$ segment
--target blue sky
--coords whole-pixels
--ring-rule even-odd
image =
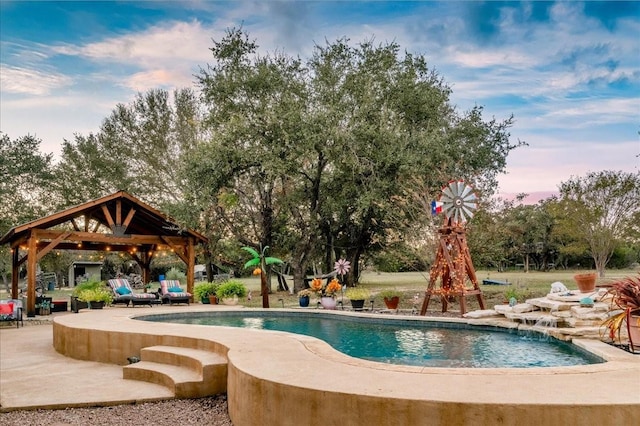
[[[485,107],[485,118],[503,120],[513,113],[516,121],[511,131],[513,140],[523,140],[530,144],[509,154],[507,174],[500,178],[500,193],[553,192],[561,182],[589,171],[608,170],[639,171],[640,159],[640,2],[593,1],[529,2],[433,2],[275,1],[91,2],[41,2],[0,0],[0,130],[13,138],[30,134],[42,139],[42,150],[59,155],[62,139],[72,140],[74,133],[98,132],[101,122],[118,103],[129,103],[137,93],[153,88],[194,87],[194,73],[211,61],[211,39],[220,40],[226,28],[242,25],[257,42],[263,54],[277,50],[303,57],[309,55],[315,44],[345,36],[355,43],[373,38],[379,42],[397,41],[404,50],[423,55],[453,89],[452,101],[461,112],[477,104]]]

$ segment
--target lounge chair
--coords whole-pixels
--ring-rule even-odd
[[[0,321],[15,321],[16,325],[18,329],[21,323],[24,328],[23,318],[23,314],[22,301],[17,299],[11,299],[7,300],[0,300]]]
[[[161,280],[160,295],[163,303],[168,303],[171,305],[174,303],[185,303],[188,305],[192,295],[180,288],[180,281],[176,280]]]
[[[150,306],[158,301],[155,293],[134,293],[127,279],[110,279],[108,282],[114,294],[112,304],[123,303],[127,305],[130,303],[134,306],[139,305],[148,305]]]

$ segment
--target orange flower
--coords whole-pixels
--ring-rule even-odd
[[[339,282],[336,278],[333,278],[329,283],[326,289],[327,294],[332,294],[341,290],[341,286]]]
[[[315,292],[319,292],[322,291],[322,286],[323,288],[322,281],[322,280],[318,278],[314,278],[311,283],[310,286],[311,290]]]
[[[253,275],[261,275],[261,271],[262,272],[260,268],[257,268],[253,270]]]

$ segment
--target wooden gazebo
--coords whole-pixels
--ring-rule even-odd
[[[193,294],[195,257],[196,244],[207,242],[207,238],[192,230],[186,229],[177,224],[174,220],[124,191],[120,191],[115,193],[15,227],[0,239],[0,244],[10,244],[12,257],[12,298],[18,298],[19,267],[26,262],[27,266],[27,316],[35,316],[36,278],[37,263],[48,253],[55,249],[62,250],[79,250],[128,252],[141,267],[143,283],[148,283],[150,279],[150,262],[159,250],[172,250],[187,266],[187,291]]]

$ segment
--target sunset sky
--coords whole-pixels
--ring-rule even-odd
[[[513,114],[516,121],[510,132],[514,142],[520,139],[530,144],[509,154],[507,174],[500,177],[500,192],[507,194],[523,192],[547,194],[556,190],[559,183],[589,171],[610,170],[639,171],[640,159],[640,2],[544,1],[518,2],[299,1],[71,2],[0,1],[0,7],[0,130],[13,139],[29,134],[42,139],[42,151],[59,155],[63,139],[72,140],[74,133],[98,132],[101,122],[118,103],[129,103],[137,93],[153,88],[195,87],[193,75],[211,61],[212,39],[219,40],[227,28],[241,25],[259,45],[261,53],[278,51],[307,58],[315,45],[347,36],[353,44],[372,39],[382,44],[393,40],[410,53],[423,54],[453,90],[451,100],[461,112],[475,105],[484,105],[485,118],[503,120]]]

